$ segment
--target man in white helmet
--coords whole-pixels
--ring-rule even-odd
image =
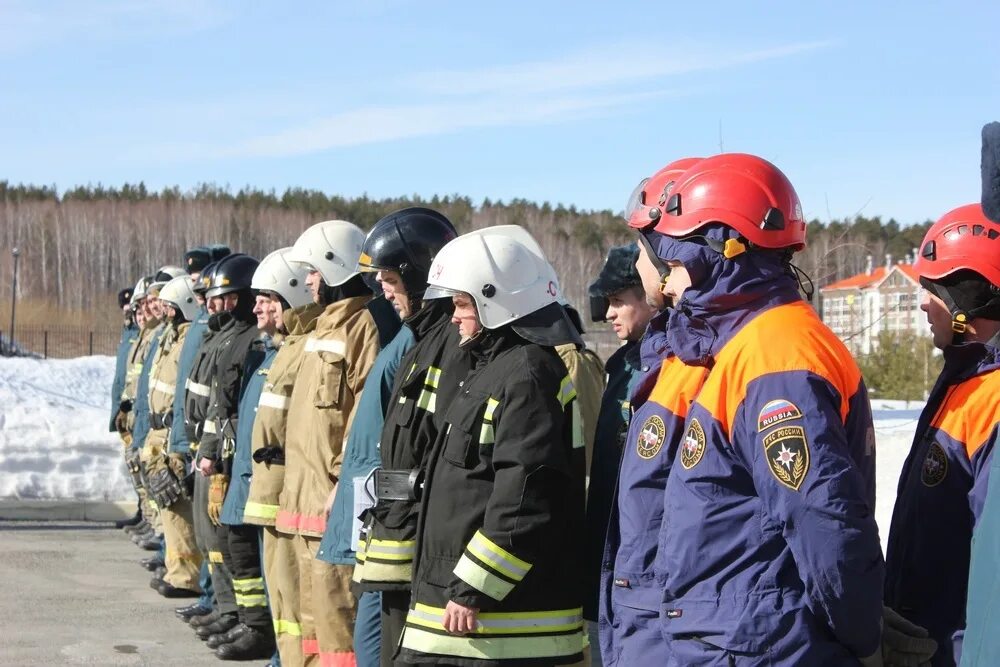
[[[400,326],[398,318],[385,299],[373,299],[373,293],[356,269],[365,234],[350,222],[335,220],[314,224],[297,239],[287,259],[307,266],[310,270],[307,280],[315,301],[324,307],[313,332],[306,338],[300,368],[290,396],[284,447],[285,460],[284,481],[275,522],[276,530],[294,543],[299,583],[297,591],[291,591],[290,600],[297,603],[305,664],[353,665],[354,599],[349,590],[352,566],[330,564],[316,558],[340,478],[344,446],[357,402],[381,345],[391,340]]]
[[[579,335],[558,301],[559,290],[544,257],[510,233],[488,228],[455,239],[440,250],[429,272],[427,297],[451,295],[462,345],[473,356],[473,367],[448,405],[440,406],[441,434],[431,450],[421,504],[411,606],[401,641],[400,657],[407,662],[467,666],[566,664],[582,661],[584,648],[582,609],[582,550],[584,497],[584,442],[573,418],[574,387],[554,346],[579,341]]]
[[[198,577],[202,557],[195,541],[192,516],[191,495],[193,481],[187,452],[169,452],[169,442],[174,425],[173,407],[177,384],[180,354],[193,319],[197,317],[198,306],[193,289],[193,280],[187,276],[180,276],[165,284],[160,291],[159,298],[163,305],[165,329],[153,361],[149,382],[150,430],[143,447],[142,458],[146,471],[150,492],[160,512],[166,544],[165,572],[162,577],[155,577],[156,589],[162,596],[171,598],[196,597],[201,594]]]

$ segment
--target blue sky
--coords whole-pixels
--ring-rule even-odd
[[[0,0],[0,179],[58,185],[135,182],[187,188],[201,182],[270,188],[300,186],[348,195],[459,194],[505,200],[513,197],[619,210],[637,181],[677,157],[728,151],[754,152],[777,163],[796,184],[807,216],[825,219],[863,213],[914,223],[979,198],[980,128],[1000,116],[1000,4],[993,2],[692,2],[351,0],[285,3],[176,0],[122,0],[115,2]]]

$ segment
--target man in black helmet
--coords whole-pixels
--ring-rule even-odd
[[[216,655],[221,658],[242,660],[268,657],[274,652],[274,640],[270,617],[262,602],[264,594],[260,571],[258,531],[228,527],[219,520],[228,485],[239,417],[239,401],[244,382],[244,369],[260,364],[247,357],[261,353],[250,349],[259,336],[251,283],[259,261],[244,254],[233,254],[221,260],[215,270],[206,296],[218,312],[210,319],[209,327],[217,330],[207,421],[214,424],[214,433],[207,433],[200,442],[198,467],[203,475],[209,478],[207,512],[218,533],[224,562],[231,575],[237,611],[236,617],[230,614],[220,619],[220,625],[231,625],[207,639],[208,647],[218,649]]]
[[[398,211],[381,219],[367,235],[358,264],[359,271],[374,273],[386,299],[392,303],[405,325],[390,344],[380,351],[360,403],[348,441],[342,478],[351,481],[338,491],[318,557],[333,563],[351,564],[357,561],[354,580],[360,583],[361,596],[354,638],[358,665],[378,663],[379,625],[381,629],[381,663],[389,666],[404,623],[409,600],[409,578],[413,560],[404,556],[411,553],[416,527],[414,489],[380,493],[376,507],[366,513],[364,541],[354,549],[355,484],[361,485],[374,468],[381,467],[379,482],[393,478],[407,483],[413,470],[420,470],[426,453],[426,445],[437,435],[433,417],[436,404],[449,401],[458,380],[467,368],[466,355],[459,348],[457,331],[449,324],[453,308],[449,299],[424,300],[428,273],[434,255],[457,234],[447,217],[430,209],[415,207]],[[393,558],[380,558],[389,549]]]

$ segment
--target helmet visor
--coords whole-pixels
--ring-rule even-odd
[[[429,300],[445,298],[450,298],[464,293],[460,291],[433,285],[429,285],[421,298],[424,300]]]
[[[378,265],[371,256],[364,252],[362,252],[357,262],[356,271],[363,273],[372,273],[385,270],[396,270],[391,267]]]

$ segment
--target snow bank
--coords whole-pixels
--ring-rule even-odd
[[[920,413],[924,406],[922,401],[873,400],[871,403],[876,433],[877,478],[876,483],[876,519],[878,523],[884,552],[887,541],[900,472],[911,445]]]
[[[114,359],[109,357],[85,357],[71,360],[48,360],[0,358],[0,498],[106,500],[113,501],[133,499],[134,494],[124,468],[117,434],[107,432]],[[875,420],[878,471],[876,515],[884,545],[887,538],[900,470],[910,446],[923,402],[876,400],[871,403]]]
[[[0,498],[111,501],[134,499],[134,492],[126,475],[118,435],[107,431],[110,409],[110,390],[114,372],[115,358],[98,356],[64,360],[44,360],[20,358],[0,358]]]

